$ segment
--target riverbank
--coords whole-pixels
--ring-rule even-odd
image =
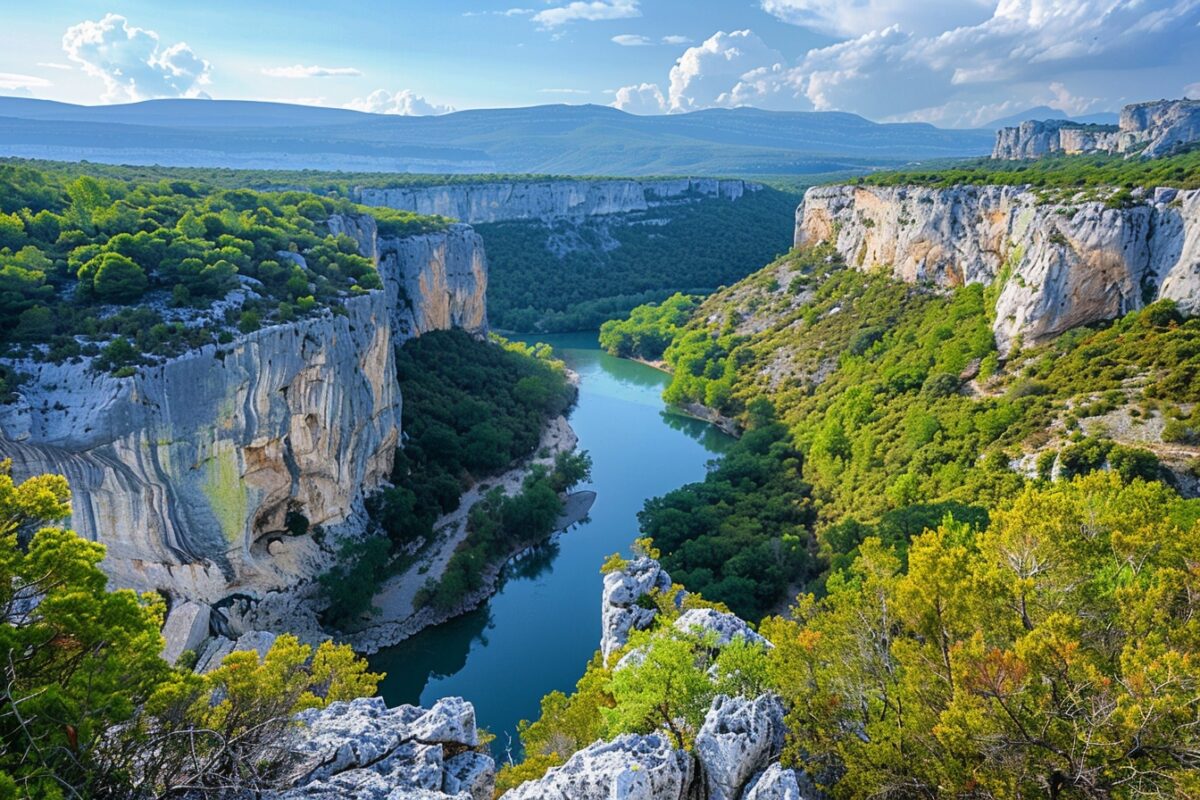
[[[378,612],[360,628],[341,637],[358,652],[369,655],[396,644],[431,626],[442,623],[476,608],[494,594],[504,567],[511,559],[529,547],[518,548],[501,561],[488,567],[480,587],[464,596],[461,602],[451,609],[416,606],[416,595],[427,583],[441,578],[454,553],[467,537],[469,513],[472,507],[494,488],[501,487],[506,494],[516,494],[535,465],[553,466],[556,457],[561,453],[574,451],[579,439],[564,416],[552,420],[545,428],[534,456],[503,474],[480,482],[463,494],[456,510],[440,518],[434,525],[435,539],[424,554],[403,572],[386,580],[372,602]],[[555,533],[566,529],[585,518],[595,498],[595,492],[580,492],[566,497],[563,514]]]

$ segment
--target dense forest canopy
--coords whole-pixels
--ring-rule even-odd
[[[474,226],[485,240],[490,266],[489,317],[499,329],[556,331],[595,330],[606,320],[623,317],[640,304],[662,300],[675,293],[706,294],[737,281],[789,249],[793,236],[793,214],[801,195],[767,187],[733,201],[714,198],[679,204],[669,204],[642,212],[545,223],[518,221]]]

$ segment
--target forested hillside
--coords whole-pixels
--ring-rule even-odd
[[[902,550],[910,537],[951,513],[961,522],[986,523],[988,512],[1032,483],[1110,469],[1123,480],[1159,480],[1191,493],[1200,474],[1200,319],[1184,319],[1170,302],[1161,302],[1109,324],[1073,330],[1049,344],[998,358],[990,327],[989,288],[977,284],[941,292],[846,268],[830,248],[819,247],[791,253],[749,279],[704,301],[680,323],[689,302],[679,297],[660,309],[639,309],[629,321],[606,324],[601,341],[614,353],[664,359],[674,375],[665,396],[674,403],[706,405],[756,431],[768,430],[772,411],[789,433],[778,446],[796,450],[798,481],[787,482],[791,492],[811,492],[813,560],[796,559],[788,542],[809,533],[793,519],[783,523],[769,512],[779,493],[758,482],[730,478],[723,464],[702,484],[685,487],[647,505],[642,517],[643,530],[660,544],[671,572],[711,598],[745,611],[761,610],[767,597],[782,602],[789,582],[799,586],[852,563],[863,540],[874,536]],[[728,532],[706,515],[704,497],[723,492],[722,508],[745,507],[761,540],[773,543],[772,555],[746,565],[725,550]],[[757,445],[758,433],[741,441],[728,460],[755,459],[775,475],[781,450]],[[756,603],[747,603],[742,583],[760,593]]]
[[[733,283],[790,248],[792,234],[791,213],[800,195],[769,188],[747,193],[735,201],[715,199],[661,207],[642,212],[576,220],[509,222],[475,226],[485,240],[490,264],[489,317],[498,328],[510,330],[568,331],[594,329],[606,320],[624,316],[636,305],[661,300],[676,292],[707,294]]]

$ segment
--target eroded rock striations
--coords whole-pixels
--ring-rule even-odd
[[[1026,121],[1015,127],[1003,128],[998,132],[992,159],[1022,159],[1039,158],[1056,153],[1071,154],[1091,153],[1136,154],[1151,157],[1166,155],[1176,148],[1200,140],[1200,100],[1164,100],[1128,105],[1122,108],[1118,126],[1086,125],[1065,120]]]
[[[951,286],[973,283],[996,285],[994,329],[999,350],[1005,354],[1019,337],[1027,344],[1046,340],[1074,326],[1114,318],[1158,299],[1173,299],[1186,314],[1200,312],[1200,190],[1158,189],[1128,207],[1111,207],[1105,202],[1068,199],[1050,203],[1025,187],[965,186],[942,189],[914,187],[829,186],[810,189],[797,212],[796,245],[831,241],[849,265],[864,270],[887,267],[897,279]]]
[[[622,180],[567,180],[528,182],[516,181],[389,189],[360,188],[355,192],[357,200],[365,205],[412,211],[422,214],[443,216],[474,224],[519,220],[545,220],[595,216],[644,211],[650,208],[708,198],[737,200],[747,192],[759,191],[761,185],[738,180],[722,180],[706,178],[680,178],[650,181]]]
[[[435,329],[454,327],[485,331],[486,264],[479,238],[466,226],[406,239],[378,237],[373,218],[335,219],[334,232],[355,232],[365,254],[377,260],[386,289],[344,299],[341,312],[323,311],[291,323],[276,325],[192,352],[124,378],[92,372],[79,364],[22,364],[32,374],[16,403],[0,408],[0,456],[12,458],[15,477],[47,472],[66,474],[73,492],[72,525],[79,534],[108,546],[104,566],[116,586],[163,591],[187,614],[169,623],[171,653],[194,645],[207,616],[188,601],[210,604],[231,595],[287,590],[324,570],[330,554],[309,535],[287,536],[289,515],[298,515],[334,534],[362,529],[364,496],[388,479],[399,439],[401,400],[395,377],[394,346],[399,341]]]

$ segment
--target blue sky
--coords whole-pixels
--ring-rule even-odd
[[[1044,103],[1072,114],[1114,109],[1129,101],[1200,93],[1200,0],[502,0],[262,2],[219,0],[203,2],[57,2],[53,4],[6,3],[0,35],[0,92],[89,104],[172,96],[281,100],[393,113],[437,113],[457,109],[563,102],[613,104],[635,113],[671,113],[715,106],[749,105],[787,110],[847,110],[875,119],[920,119],[946,125],[968,125]]]

